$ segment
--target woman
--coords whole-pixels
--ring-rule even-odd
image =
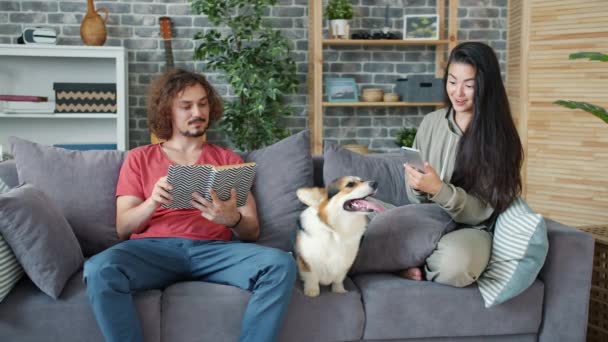
[[[408,196],[413,203],[434,202],[445,210],[459,225],[459,229],[445,235],[439,241],[437,248],[426,260],[424,267],[425,279],[458,287],[464,287],[474,282],[484,270],[489,260],[492,237],[487,231],[498,214],[502,213],[521,192],[520,171],[523,159],[523,150],[516,128],[512,119],[508,101],[501,77],[499,63],[493,50],[487,45],[476,42],[466,42],[455,47],[451,53],[443,80],[449,105],[445,108],[429,114],[425,117],[417,132],[414,147],[421,150],[422,157],[426,161],[424,170],[418,170],[406,164],[405,168]],[[400,272],[407,279],[422,280],[423,274],[421,268],[415,267]]]

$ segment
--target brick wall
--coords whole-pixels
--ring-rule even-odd
[[[150,80],[164,69],[164,47],[159,34],[158,16],[171,16],[173,23],[173,50],[176,65],[205,73],[204,62],[193,62],[194,34],[211,26],[205,17],[191,14],[188,0],[131,0],[101,1],[95,0],[96,7],[105,7],[111,13],[107,23],[108,33],[107,46],[124,46],[128,49],[129,69],[129,118],[131,147],[149,143],[145,109],[145,93]],[[355,47],[329,48],[324,54],[326,77],[354,77],[360,86],[379,86],[391,91],[396,79],[411,74],[434,73],[434,47]],[[325,110],[324,135],[326,140],[342,143],[355,143],[368,145],[373,151],[389,151],[395,148],[393,136],[403,126],[413,127],[419,124],[425,114],[434,108],[360,108],[337,107]],[[82,45],[79,33],[80,24],[87,7],[85,0],[72,1],[66,0],[56,1],[0,0],[0,43],[15,43],[23,28],[34,26],[53,27],[59,34],[59,45]],[[279,0],[267,15],[272,23],[294,42],[294,58],[298,65],[298,75],[301,82],[298,93],[288,98],[294,109],[293,115],[285,119],[285,124],[293,133],[306,128],[308,123],[307,92],[307,53],[308,0]],[[506,32],[507,0],[459,0],[459,22],[458,39],[484,41],[496,49],[504,70]],[[384,24],[385,5],[389,3],[392,30],[401,31],[403,14],[434,14],[436,0],[351,0],[357,14],[352,23],[352,30],[380,30]],[[223,96],[231,97],[230,88],[221,82],[217,74],[207,72],[207,75]],[[209,133],[210,141],[227,145],[227,140],[216,129]]]

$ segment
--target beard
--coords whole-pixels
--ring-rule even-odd
[[[203,126],[205,127],[199,128],[195,128],[183,131],[179,131],[181,135],[187,137],[199,137],[203,136],[206,132],[208,125]],[[206,120],[200,119],[196,119],[188,122],[188,125],[196,122],[200,122],[204,124],[206,123]]]

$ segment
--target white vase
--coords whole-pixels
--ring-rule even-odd
[[[348,39],[349,33],[349,25],[348,20],[344,19],[333,19],[335,20],[330,20],[330,34],[332,37]]]

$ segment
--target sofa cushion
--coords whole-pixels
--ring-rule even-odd
[[[364,155],[353,152],[331,143],[325,142],[324,157],[323,176],[324,184],[329,184],[334,180],[342,176],[348,175],[357,176],[367,180],[373,180],[379,183],[378,190],[375,197],[383,201],[397,206],[401,206],[410,203],[408,199],[405,185],[404,170],[403,165],[406,161],[402,155],[396,154],[388,154]]]
[[[116,206],[115,199],[116,185],[119,172],[124,156],[124,152],[107,150],[101,151],[76,151],[42,145],[14,137],[9,138],[15,158],[20,182],[26,182],[34,185],[46,193],[62,211],[72,228],[81,246],[85,256],[89,256],[101,251],[119,241],[115,226]]]
[[[68,281],[58,300],[54,300],[39,291],[33,283],[26,277],[21,280],[0,306],[0,335],[3,341],[25,341],[100,342],[104,341],[92,311],[82,278],[82,270],[73,275]],[[160,317],[161,313],[160,302],[161,292],[157,290],[137,292],[134,296],[135,304],[144,333],[145,341],[160,342]]]
[[[427,257],[434,251],[441,236],[455,229],[457,225],[444,210],[435,204],[413,204],[391,209],[377,215],[370,222],[361,243],[360,249],[351,270],[352,274],[363,273],[402,270],[411,267],[423,265]]]
[[[9,160],[0,162],[0,178],[4,183],[10,187],[14,187],[19,184],[18,180],[18,176],[16,168],[16,164],[14,160]]]
[[[45,194],[31,185],[26,184],[17,187],[4,194],[0,195],[0,232],[10,246],[26,273],[43,292],[56,299],[59,295],[69,277],[81,267],[84,261],[80,247],[68,223],[59,210]]]
[[[365,329],[363,339],[369,340],[447,337],[486,336],[528,334],[537,334],[542,318],[544,285],[540,281],[536,281],[518,297],[502,305],[487,309],[475,284],[464,288],[458,288],[427,281],[411,281],[389,274],[369,274],[356,276],[352,279],[361,291],[366,314]]]
[[[478,285],[485,302],[487,308],[504,302],[518,295],[533,283],[544,264],[548,251],[548,239],[546,226],[543,217],[538,214],[534,214],[523,199],[517,198],[506,211],[499,215],[493,228],[494,235],[490,260],[487,267],[478,280]]]
[[[10,247],[1,234],[0,235],[0,303],[2,301],[20,279],[24,272],[15,255]],[[0,179],[0,195],[10,190],[10,187]]]
[[[249,292],[231,286],[201,282],[182,282],[170,286],[164,291],[162,301],[163,341],[238,341],[241,321],[250,296]],[[352,341],[361,339],[364,323],[364,313],[359,292],[351,280],[347,278],[344,286],[349,292],[345,294],[336,294],[323,287],[320,297],[311,298],[304,295],[299,280],[295,287],[279,339],[286,342],[331,341]],[[204,329],[201,328],[201,317],[204,317]]]
[[[256,176],[252,190],[254,196],[256,200],[258,216],[261,229],[261,234],[257,243],[263,245],[282,249],[286,251],[292,251],[298,217],[305,207],[296,196],[296,189],[303,187],[310,187],[313,183],[313,171],[312,158],[310,152],[310,144],[309,131],[307,130],[286,138],[270,146],[246,154],[244,159],[248,162],[257,162]]]

